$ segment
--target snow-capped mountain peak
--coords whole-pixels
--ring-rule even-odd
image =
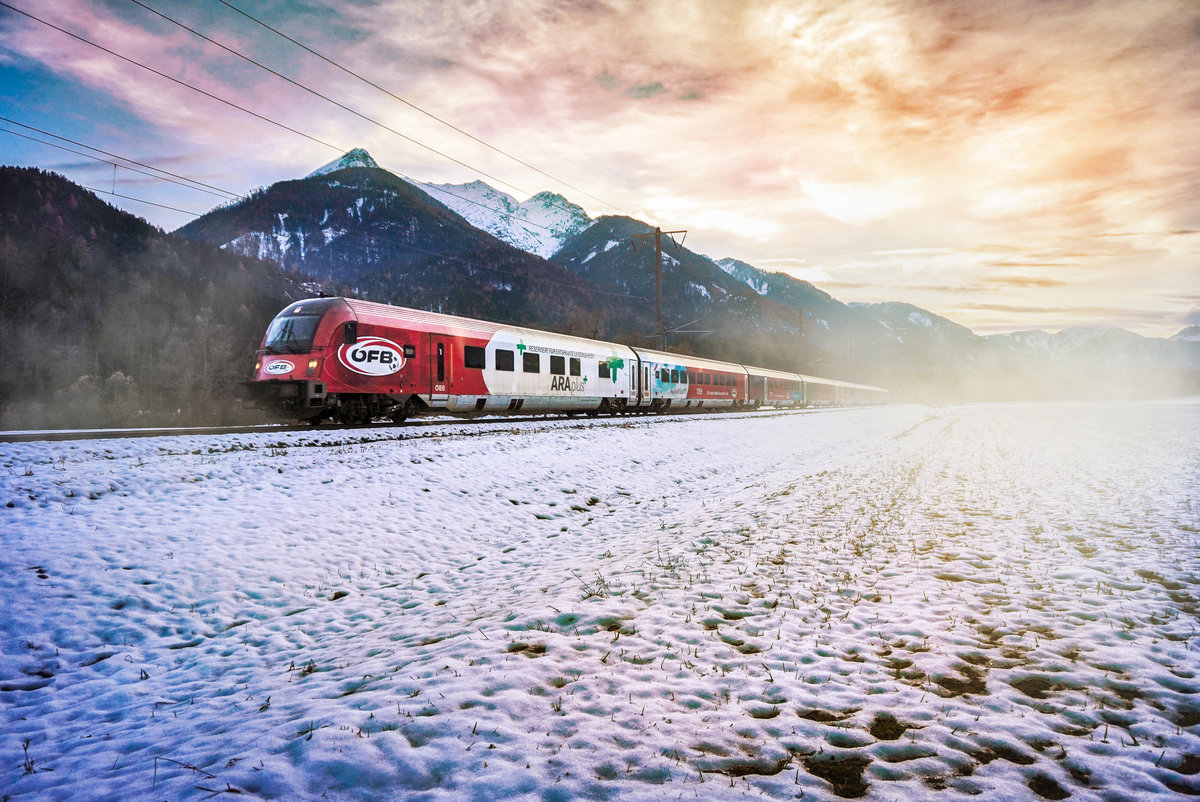
[[[358,167],[379,168],[378,164],[364,148],[354,148],[342,156],[328,163],[309,174],[306,178],[316,177],[345,169]]]
[[[583,209],[555,193],[541,192],[521,202],[481,181],[477,180],[460,185],[416,183],[417,187],[467,220],[473,225],[522,250],[546,258],[553,256],[568,238],[587,228],[593,222]]]

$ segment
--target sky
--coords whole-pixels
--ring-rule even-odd
[[[520,199],[544,189],[559,192],[594,215],[625,214],[668,229],[686,229],[688,248],[806,279],[843,301],[913,303],[983,333],[1110,324],[1159,338],[1200,322],[1200,6],[1196,0],[988,0],[984,2],[853,0],[614,0],[473,2],[469,0],[372,0],[358,3],[227,0],[2,0],[0,29],[0,163],[52,169],[169,231],[251,189],[304,175],[353,147],[365,147],[381,166],[416,180],[459,183],[480,179]],[[222,189],[187,188],[140,174],[92,147]],[[156,11],[330,99],[319,97],[198,37]],[[235,11],[240,9],[349,70],[343,71]],[[45,22],[127,58],[79,41]],[[90,154],[82,157],[27,137]]]

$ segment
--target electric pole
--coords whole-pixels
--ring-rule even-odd
[[[665,350],[665,328],[662,305],[662,252],[661,239],[664,234],[669,236],[677,252],[682,248],[682,244],[686,236],[687,230],[663,231],[657,226],[652,233],[633,235],[630,238],[636,252],[640,252],[641,248],[650,237],[654,237],[655,251],[654,265],[655,269],[656,316],[657,323],[656,346],[658,350]],[[684,235],[677,243],[674,238],[675,233]]]

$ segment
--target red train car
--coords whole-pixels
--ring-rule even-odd
[[[685,411],[840,402],[831,392],[809,401],[803,391],[807,377],[700,358],[634,348],[613,343],[343,298],[317,298],[292,303],[272,321],[260,347],[251,392],[258,404],[302,420],[358,423],[386,416],[398,422],[418,413],[437,412],[468,416],[519,412],[601,413]],[[885,391],[854,384],[859,389],[843,398],[881,397]]]

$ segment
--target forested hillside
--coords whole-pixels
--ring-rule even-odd
[[[250,375],[256,347],[268,322],[280,308],[302,291],[274,264],[244,257],[167,233],[110,206],[58,175],[33,169],[2,167],[0,171],[0,336],[7,358],[0,380],[0,428],[211,423],[252,418],[235,397],[239,383]]]

